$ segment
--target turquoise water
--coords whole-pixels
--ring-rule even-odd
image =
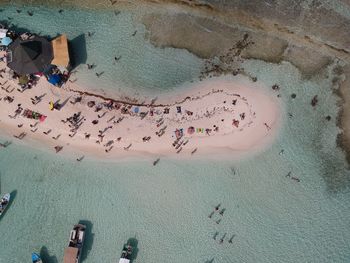
[[[80,62],[97,65],[93,70],[88,70],[86,65],[82,64],[76,68],[77,72],[76,76],[79,83],[101,93],[101,89],[108,93],[109,90],[115,90],[127,94],[139,93],[144,94],[163,92],[197,78],[203,61],[186,51],[181,51],[169,48],[157,49],[143,39],[146,33],[144,25],[135,24],[133,19],[135,15],[127,11],[122,11],[116,16],[113,10],[109,11],[95,11],[66,9],[60,14],[57,8],[32,7],[26,8],[15,6],[8,6],[1,14],[3,19],[10,17],[11,24],[20,29],[27,29],[31,32],[52,37],[65,33],[70,41],[72,41],[75,50],[80,53],[78,57],[87,58],[79,60]],[[26,13],[27,9],[35,14],[29,17]],[[105,72],[100,78],[96,77],[95,73]],[[121,57],[118,62],[114,64],[114,57]],[[73,41],[82,36],[83,41]],[[15,9],[24,10],[18,14]],[[88,32],[93,34],[90,38]],[[127,92],[123,87],[128,87]]]
[[[149,161],[126,161],[115,163],[98,161],[87,158],[81,164],[67,157],[55,155],[14,142],[10,147],[0,150],[1,193],[16,191],[15,199],[0,222],[0,262],[30,262],[30,252],[42,250],[44,261],[50,263],[62,262],[64,249],[71,227],[80,220],[91,221],[91,230],[85,248],[84,263],[107,262],[116,262],[122,247],[128,238],[136,237],[138,241],[138,252],[134,263],[167,262],[171,263],[194,262],[246,262],[350,262],[350,211],[349,174],[342,151],[336,147],[336,135],[339,131],[335,123],[338,109],[336,105],[338,100],[331,88],[331,66],[327,75],[305,80],[289,62],[276,65],[258,61],[246,61],[243,67],[269,86],[277,82],[281,87],[280,94],[285,106],[282,131],[274,144],[264,152],[239,161],[184,160],[180,161],[162,159],[155,168]],[[117,78],[131,92],[166,92],[182,82],[193,80],[199,71],[202,62],[185,51],[172,49],[156,49],[137,35],[137,45],[129,49],[127,44],[115,45],[132,53],[137,49],[159,67],[138,67],[140,61],[131,58],[125,61],[125,69],[115,70]],[[54,21],[60,19],[49,10],[29,8],[35,12],[35,20],[25,16],[17,18],[14,8],[6,8],[2,13],[4,17],[13,16],[13,23],[46,33],[66,31],[71,38],[106,23],[111,14],[102,12],[72,11],[63,12],[69,22],[47,23],[48,16]],[[216,214],[209,220],[208,215],[219,202],[226,210],[223,216]],[[98,67],[105,68],[109,64],[88,51],[88,60],[93,62],[99,60]],[[113,29],[115,33],[127,31],[132,33],[131,26],[120,22]],[[99,47],[109,40],[101,33],[101,38],[87,48]],[[223,245],[212,238],[216,231],[220,232],[218,238],[228,233]],[[320,102],[315,110],[310,105],[311,98],[317,94]],[[299,184],[284,175],[289,172],[301,179]],[[122,14],[122,21],[131,21],[131,14]],[[110,88],[110,79],[106,77],[103,85]],[[111,51],[98,49],[97,54],[105,54]],[[330,123],[323,119],[328,115],[332,116]],[[289,97],[293,92],[298,96],[293,100]],[[234,234],[233,244],[226,242]],[[142,25],[131,25],[141,31]],[[294,114],[292,118],[288,118],[287,112]],[[214,222],[222,218],[220,225]],[[125,76],[122,70],[131,74]]]

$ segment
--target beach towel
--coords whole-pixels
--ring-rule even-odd
[[[205,128],[198,128],[196,129],[197,133],[203,133],[204,129]]]

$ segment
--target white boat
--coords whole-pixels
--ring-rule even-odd
[[[130,263],[130,258],[132,254],[132,249],[133,249],[131,245],[130,244],[126,244],[123,249],[120,260],[119,259],[119,263]]]
[[[71,230],[70,235],[68,247],[65,249],[64,254],[64,258],[63,263],[79,263],[82,251],[85,235],[86,226],[82,224],[76,224],[78,225],[74,225],[73,230]]]
[[[1,199],[0,202],[0,216],[2,215],[8,205],[10,201],[10,193],[5,194]]]

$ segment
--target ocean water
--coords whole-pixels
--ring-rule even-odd
[[[134,19],[140,12],[134,14],[123,10],[116,16],[113,10],[107,11],[78,10],[65,8],[62,13],[58,13],[59,8],[48,8],[37,6],[28,7],[16,6],[6,6],[1,13],[0,21],[5,20],[10,21],[12,26],[23,33],[28,31],[53,38],[58,35],[65,33],[72,44],[72,53],[77,63],[76,72],[72,79],[78,78],[77,83],[87,87],[94,91],[102,92],[117,91],[122,94],[140,94],[144,95],[157,94],[171,90],[182,84],[196,79],[203,63],[199,58],[184,50],[176,50],[171,48],[157,49],[144,40],[147,33],[143,24],[135,24]],[[95,69],[88,70],[86,64],[95,64]],[[94,73],[105,72],[99,79]],[[114,57],[120,57],[119,61],[115,63]],[[27,11],[33,12],[33,16],[27,15]],[[17,13],[17,9],[21,9],[21,13]],[[93,36],[88,36],[89,31]]]
[[[288,63],[274,64],[251,60],[244,63],[244,68],[269,87],[277,82],[281,87],[279,93],[283,102],[283,124],[280,134],[272,146],[264,151],[241,160],[179,160],[162,159],[155,168],[149,160],[135,160],[112,163],[86,158],[81,164],[69,157],[47,153],[44,149],[33,148],[15,141],[7,149],[0,149],[0,193],[14,191],[15,197],[6,213],[0,220],[0,262],[30,262],[31,251],[41,252],[44,262],[52,263],[61,262],[71,226],[84,219],[89,226],[89,232],[83,256],[83,263],[108,262],[117,262],[123,245],[130,238],[136,238],[138,242],[135,263],[167,262],[172,263],[188,262],[192,263],[217,262],[350,262],[350,176],[342,150],[336,146],[336,136],[339,131],[336,125],[339,99],[331,88],[332,74],[332,64],[327,72],[310,79],[303,78],[295,67]],[[106,71],[106,77],[98,81],[103,89],[112,91],[111,80],[115,71],[115,80],[130,93],[167,92],[181,84],[195,79],[203,62],[184,50],[154,48],[137,33],[135,42],[125,38],[135,28],[142,33],[142,25],[132,25],[132,14],[121,13],[119,19],[128,23],[117,22],[113,28],[105,26],[113,16],[107,11],[65,10],[63,19],[52,9],[28,7],[36,13],[31,17],[24,15],[16,17],[15,7],[6,7],[1,14],[5,17],[13,17],[13,23],[46,34],[65,31],[72,39],[84,32],[105,28],[107,34],[97,33],[94,42],[87,45],[88,61],[93,62]],[[109,41],[111,31],[124,35],[118,41],[117,35],[114,44],[124,52],[125,65],[108,74],[111,52],[107,49],[97,49]],[[211,219],[207,217],[219,202],[225,210],[223,217],[217,213]],[[93,78],[84,75],[89,71],[78,68],[82,83],[86,81],[92,84]],[[153,66],[146,67],[147,61],[131,57],[135,51],[144,54]],[[309,103],[314,95],[318,95],[319,104],[314,110]],[[288,172],[301,179],[299,184],[287,177]],[[227,232],[224,244],[219,244],[219,239]],[[296,100],[289,97],[293,92],[297,95]],[[331,121],[324,121],[327,115],[332,117]],[[234,235],[232,245],[227,241]],[[1,134],[1,140],[10,139]],[[212,238],[218,232],[217,241]]]

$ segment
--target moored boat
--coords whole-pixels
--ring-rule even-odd
[[[10,193],[5,194],[1,199],[0,202],[0,216],[2,215],[8,205],[10,201]]]
[[[69,243],[67,248],[65,249],[64,254],[64,258],[63,263],[79,263],[82,251],[85,235],[86,226],[82,224],[76,224],[78,225],[74,225],[74,226],[70,233]]]
[[[130,263],[130,261],[132,253],[133,248],[132,247],[130,244],[125,244],[122,252],[121,257],[119,261],[119,263]]]
[[[32,253],[32,263],[43,263],[39,255],[35,253]]]

